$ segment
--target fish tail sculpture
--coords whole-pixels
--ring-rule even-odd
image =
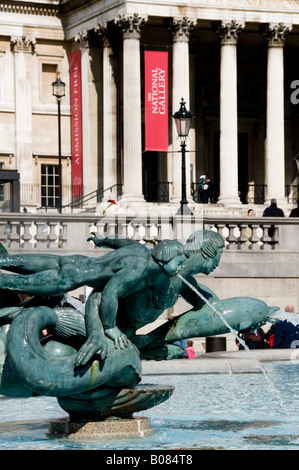
[[[140,381],[141,365],[138,349],[130,343],[126,349],[126,354],[119,350],[115,349],[113,341],[108,338],[108,355],[105,361],[95,360],[83,367],[75,368],[77,349],[70,345],[59,343],[59,353],[51,354],[50,350],[53,345],[43,347],[40,340],[40,333],[43,329],[52,328],[61,336],[69,337],[76,333],[85,334],[81,317],[76,311],[77,323],[69,325],[67,318],[70,312],[65,309],[59,316],[56,309],[41,306],[36,308],[25,309],[17,315],[10,327],[7,340],[7,355],[10,363],[17,376],[36,394],[51,396],[65,396],[96,388],[109,382],[109,386],[118,388],[133,387]]]
[[[95,358],[84,367],[76,368],[75,361],[78,351],[86,337],[85,321],[84,314],[72,308],[50,308],[42,306],[26,309],[8,308],[1,312],[3,319],[7,318],[8,324],[0,326],[0,339],[3,346],[2,369],[0,376],[0,393],[6,396],[17,397],[27,397],[39,395],[55,396],[60,406],[67,412],[73,420],[104,419],[110,416],[129,417],[135,412],[147,409],[162,403],[172,395],[174,388],[167,386],[138,385],[141,374],[141,363],[138,349],[130,341],[125,350],[115,348],[114,342],[108,338],[108,354],[104,362]],[[47,328],[52,334],[41,339],[40,331]],[[10,318],[14,314],[18,315],[14,318]]]

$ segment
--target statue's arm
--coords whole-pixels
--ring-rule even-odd
[[[203,299],[187,285],[183,284],[180,294],[188,303],[197,308],[201,308],[205,303]],[[193,276],[189,276],[187,280],[195,289],[197,291],[203,295],[209,301],[218,299],[218,297],[212,290],[205,286],[197,282]]]
[[[93,292],[88,298],[86,303],[85,310],[85,320],[87,336],[87,340],[86,341],[80,350],[76,358],[75,366],[85,365],[92,356],[96,353],[100,354],[101,359],[104,360],[107,354],[107,350],[108,348],[103,327],[99,315],[99,309],[101,301],[101,292]]]
[[[113,275],[108,282],[102,292],[102,296],[100,310],[100,316],[105,331],[110,330],[116,326],[116,317],[118,309],[118,300],[120,298],[142,289],[144,285],[142,281],[145,275],[145,271],[144,264],[146,264],[146,260],[141,261],[140,259],[137,259],[133,262],[131,262]]]
[[[117,249],[130,245],[135,244],[139,244],[139,242],[138,241],[127,238],[119,238],[116,236],[112,237],[112,236],[101,238],[97,237],[97,235],[93,232],[92,231],[92,236],[87,239],[87,241],[93,241],[96,246],[101,247],[107,247],[113,249]]]

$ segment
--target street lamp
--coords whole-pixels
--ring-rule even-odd
[[[193,215],[190,209],[188,206],[188,202],[186,196],[186,164],[185,159],[186,147],[186,143],[191,125],[193,114],[189,111],[186,110],[184,99],[182,97],[180,105],[180,110],[175,113],[172,117],[174,118],[178,134],[178,137],[180,141],[182,157],[182,173],[181,192],[181,196],[180,207],[177,213],[179,215]]]
[[[57,98],[58,108],[58,145],[59,167],[59,181],[58,179],[59,186],[59,197],[58,201],[59,203],[58,208],[60,214],[62,211],[62,173],[61,150],[61,119],[60,104],[61,98],[65,96],[65,88],[66,84],[62,81],[61,81],[60,77],[57,77],[56,81],[52,83],[52,94]]]

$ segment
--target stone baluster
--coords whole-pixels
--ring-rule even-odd
[[[67,230],[68,224],[65,222],[60,222],[59,227],[60,227],[59,232],[58,246],[60,249],[64,248],[64,246],[67,242],[68,241]],[[87,236],[85,242],[87,245]]]
[[[105,236],[104,231],[106,225],[106,221],[105,218],[101,218],[96,224],[97,229],[96,233],[99,238],[103,237]]]
[[[126,238],[127,236],[127,222],[125,217],[123,216],[122,216],[118,218],[118,232],[120,237],[122,237]]]
[[[36,231],[35,240],[36,244],[35,248],[37,248],[37,250],[42,251],[46,249],[47,248],[49,228],[48,225],[45,220],[41,221],[37,220],[36,223]]]
[[[229,236],[225,239],[228,241],[228,245],[225,247],[228,249],[232,249],[236,247],[237,242],[237,238],[235,234],[236,224],[232,223],[228,223],[227,226],[229,232],[228,235]]]
[[[4,243],[5,244],[7,240],[7,222],[5,221],[1,221],[0,224],[0,243]]]
[[[248,233],[250,236],[251,232],[248,232],[248,224],[246,223],[240,223],[238,225],[240,232],[237,242],[238,244],[238,249],[245,250],[247,250],[249,245],[250,245],[249,240],[249,238]]]
[[[269,235],[269,230],[272,226],[269,224],[265,223],[262,228],[263,230],[263,234],[261,238],[261,242],[263,243],[262,248],[265,251],[270,251],[272,248],[272,236]]]
[[[58,247],[57,246],[57,241],[59,245],[60,226],[61,225],[57,223],[57,221],[49,221],[49,227],[48,242],[48,246],[47,246],[49,249]],[[57,230],[58,228],[58,232],[57,234]]]
[[[10,222],[10,226],[9,241],[9,248],[14,249],[18,249],[20,246],[20,222],[18,221],[13,220]]]
[[[32,245],[31,241],[32,239],[32,235],[31,231],[32,223],[30,220],[24,220],[23,222],[23,226],[24,232],[22,237],[23,241],[23,247],[25,250],[28,249],[32,249]]]
[[[252,232],[251,237],[250,235],[249,241],[251,242],[250,249],[254,251],[260,250],[261,242],[260,243],[260,238],[258,235],[258,231],[260,231],[260,226],[258,225],[250,224],[249,226]]]

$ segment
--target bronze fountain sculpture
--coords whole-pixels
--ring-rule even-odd
[[[222,334],[228,332],[227,328],[198,295],[181,280],[185,279],[225,316],[228,323],[237,330],[257,327],[265,323],[277,308],[268,306],[258,299],[239,297],[221,300],[209,289],[196,281],[195,274],[202,273],[207,275],[217,267],[224,245],[222,237],[215,232],[202,230],[191,234],[185,245],[173,240],[164,240],[151,250],[132,240],[117,238],[98,238],[95,234],[90,238],[96,245],[108,247],[112,250],[103,256],[92,258],[85,256],[59,256],[48,254],[28,254],[10,255],[1,245],[0,266],[0,345],[3,351],[0,378],[0,393],[8,397],[54,396],[72,420],[103,420],[109,417],[129,418],[134,413],[157,405],[170,397],[173,392],[173,387],[155,387],[138,385],[141,380],[142,359],[168,360],[182,356],[182,350],[173,344],[176,340]],[[136,334],[138,329],[155,321],[163,311],[176,303],[179,296],[183,297],[193,308],[145,335]],[[64,295],[83,285],[92,286],[93,290],[87,301],[83,312],[64,303]],[[20,301],[20,294],[26,294],[29,299]],[[44,338],[41,333],[45,328],[48,333]]]

